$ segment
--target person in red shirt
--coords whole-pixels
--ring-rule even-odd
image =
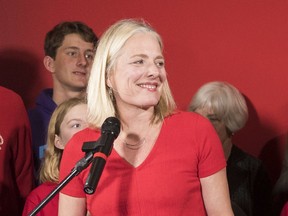
[[[167,81],[163,51],[163,45],[160,35],[143,20],[130,19],[119,21],[112,25],[102,36],[98,45],[89,80],[87,92],[88,118],[89,127],[76,134],[67,144],[63,153],[60,168],[60,180],[65,178],[79,159],[83,158],[84,154],[81,150],[83,142],[97,140],[100,136],[100,129],[103,122],[109,117],[117,117],[121,123],[120,133],[114,142],[114,146],[104,168],[96,190],[95,194],[86,194],[83,190],[90,168],[85,169],[68,183],[61,191],[59,201],[59,216],[102,215],[118,216],[123,215],[174,215],[197,215],[232,216],[232,212],[226,176],[226,163],[221,143],[213,127],[207,119],[194,113],[178,111]]]
[[[286,202],[281,212],[280,216],[288,216],[288,202]]]
[[[87,105],[85,100],[77,98],[72,98],[60,104],[53,113],[49,123],[48,130],[48,145],[45,154],[44,160],[40,170],[40,180],[42,184],[40,185],[31,192],[27,198],[24,209],[22,215],[26,216],[32,212],[52,191],[56,188],[59,181],[59,166],[62,155],[63,150],[66,144],[71,137],[77,132],[83,129],[87,126],[86,119]],[[58,216],[58,206],[59,194],[56,194],[39,212],[37,215],[40,216]]]
[[[34,187],[32,148],[31,139],[31,131],[27,114],[24,104],[20,96],[11,90],[0,86],[0,215],[2,216],[21,215],[26,197]]]

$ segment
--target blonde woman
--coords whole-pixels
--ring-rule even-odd
[[[91,215],[144,215],[174,215],[202,215],[227,216],[233,215],[230,202],[225,169],[226,164],[221,144],[214,129],[206,119],[197,114],[177,111],[168,83],[165,68],[165,62],[161,37],[152,27],[143,21],[129,19],[118,21],[103,34],[97,49],[88,84],[87,94],[88,104],[88,121],[90,127],[80,132],[69,141],[64,151],[60,169],[60,180],[67,176],[74,165],[83,155],[81,149],[83,142],[97,140],[100,135],[99,129],[107,117],[114,116],[118,117],[121,123],[121,131],[114,143],[114,147],[109,157],[95,192],[93,195],[86,195],[83,190],[90,168],[84,170],[70,182],[60,193],[59,208],[59,216],[81,216],[87,213]]]
[[[48,130],[48,141],[47,148],[45,152],[45,156],[40,171],[40,180],[42,184],[40,185],[30,193],[26,200],[24,210],[22,215],[27,216],[48,194],[54,190],[59,182],[59,167],[62,155],[63,150],[66,144],[71,137],[77,132],[87,127],[87,122],[86,118],[87,112],[87,105],[85,99],[73,98],[60,104],[53,113],[49,123]],[[54,198],[47,203],[42,210],[40,210],[38,214],[41,216],[58,216],[58,207],[59,193]]]

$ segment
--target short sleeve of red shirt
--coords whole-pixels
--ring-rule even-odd
[[[164,128],[166,136],[167,142],[173,142],[175,147],[175,151],[182,152],[183,156],[190,157],[189,163],[197,173],[198,177],[201,178],[209,176],[217,172],[226,167],[226,162],[221,142],[212,124],[205,118],[198,114],[190,112],[179,112],[169,117],[166,118],[164,123],[162,129]],[[185,167],[185,164],[180,165]]]
[[[199,148],[197,152],[199,160],[199,177],[201,178],[209,176],[226,167],[226,162],[221,142],[212,124],[206,119],[199,115],[196,121],[197,123],[195,126],[195,135],[196,133],[195,139],[196,143],[199,143],[198,148]]]

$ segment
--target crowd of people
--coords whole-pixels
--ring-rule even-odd
[[[288,150],[283,165],[281,175],[274,187],[261,160],[242,150],[233,140],[233,135],[244,127],[248,118],[248,110],[245,99],[236,87],[225,81],[206,82],[192,97],[188,110],[179,110],[173,97],[166,74],[162,38],[153,27],[143,20],[133,19],[123,19],[114,23],[98,38],[91,28],[82,22],[62,22],[58,24],[46,34],[44,49],[45,53],[44,62],[45,68],[52,74],[53,88],[43,90],[37,99],[35,107],[27,111],[20,96],[8,89],[0,87],[1,112],[0,131],[0,215],[18,215],[27,216],[68,176],[75,164],[84,157],[83,143],[97,140],[102,141],[102,124],[110,116],[116,117],[121,123],[120,131],[113,141],[113,147],[105,161],[97,187],[93,194],[87,194],[83,189],[89,177],[92,164],[77,175],[39,211],[39,216],[68,215],[158,215],[269,216],[275,215],[288,216]]]

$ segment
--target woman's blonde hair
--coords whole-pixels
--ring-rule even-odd
[[[112,116],[118,117],[117,108],[111,90],[107,87],[106,81],[114,67],[122,48],[130,37],[140,32],[144,33],[148,32],[154,34],[158,41],[160,47],[163,51],[163,44],[160,35],[149,25],[144,20],[126,19],[117,22],[108,29],[102,36],[99,41],[93,65],[91,71],[87,89],[88,117],[88,121],[91,127],[99,128],[106,118]],[[155,107],[154,116],[152,121],[157,121],[172,113],[175,109],[176,105],[174,100],[167,80],[164,83],[163,91],[159,102]]]
[[[59,135],[61,134],[60,127],[64,118],[69,110],[75,106],[79,104],[86,104],[86,100],[81,98],[72,98],[62,103],[57,107],[53,113],[49,122],[48,128],[48,132],[47,147],[45,151],[45,156],[40,169],[40,181],[41,183],[45,182],[49,182],[58,183],[59,179],[59,168],[62,155],[64,149],[60,149],[55,146],[55,135],[61,136]]]
[[[233,86],[226,82],[222,82],[216,81],[214,82],[210,82],[203,85],[196,93],[192,99],[189,108],[190,111],[194,111],[199,108],[202,109],[206,109],[210,110],[222,121],[223,121],[228,130],[233,133],[243,128],[247,121],[248,117],[248,110],[245,99],[241,93]]]

